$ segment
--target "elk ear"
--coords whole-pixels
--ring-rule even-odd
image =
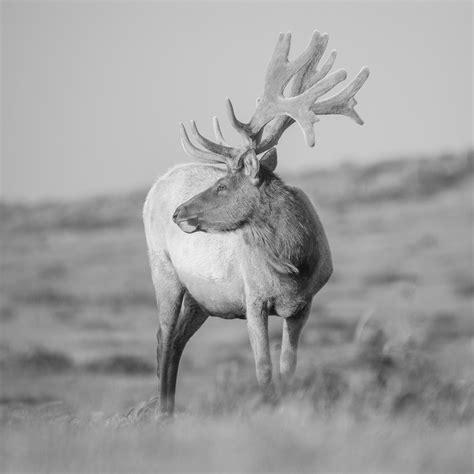
[[[244,159],[244,163],[245,173],[249,177],[253,185],[258,185],[260,181],[259,176],[260,163],[256,156],[255,152],[253,150],[247,154]]]
[[[260,160],[260,165],[265,167],[268,170],[272,172],[276,169],[277,163],[277,151],[275,147],[272,148],[266,152]]]

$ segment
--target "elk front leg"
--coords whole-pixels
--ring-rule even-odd
[[[293,375],[295,371],[297,360],[297,352],[298,344],[302,329],[308,318],[311,307],[311,302],[309,302],[302,310],[288,318],[285,318],[283,323],[282,338],[280,361],[280,376],[283,382],[289,381]]]
[[[250,342],[254,355],[256,370],[256,374],[259,385],[263,388],[266,395],[270,395],[273,393],[272,376],[272,365],[269,346],[268,325],[268,313],[262,304],[252,304],[248,305],[246,317]]]

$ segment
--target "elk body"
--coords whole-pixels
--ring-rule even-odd
[[[268,393],[272,391],[272,369],[268,333],[268,317],[274,315],[283,319],[280,371],[282,377],[289,378],[295,371],[298,341],[303,327],[309,316],[313,297],[327,283],[332,271],[331,253],[325,233],[314,207],[303,192],[282,182],[274,173],[277,161],[275,147],[284,130],[297,121],[309,146],[314,146],[314,124],[320,114],[344,114],[362,123],[354,108],[356,103],[354,96],[368,77],[368,68],[363,68],[351,83],[332,97],[317,100],[347,77],[343,69],[329,74],[335,59],[334,51],[320,68],[319,63],[327,44],[327,35],[315,32],[306,50],[293,61],[288,61],[291,34],[281,34],[266,73],[263,97],[257,100],[256,110],[249,123],[242,123],[236,118],[231,102],[226,100],[232,124],[243,138],[244,144],[238,147],[230,147],[223,138],[218,121],[214,118],[215,142],[202,136],[193,121],[191,129],[196,145],[191,142],[185,128],[181,124],[181,140],[186,153],[205,162],[176,166],[156,182],[147,196],[143,215],[152,276],[156,293],[159,318],[157,355],[160,384],[160,413],[173,414],[177,375],[180,358],[187,342],[209,316],[246,319],[249,337],[255,360],[257,380]],[[289,94],[283,94],[288,85]]]

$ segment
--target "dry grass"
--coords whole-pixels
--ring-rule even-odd
[[[422,423],[402,421],[387,422],[383,417],[359,422],[338,414],[329,420],[314,417],[301,405],[289,404],[274,412],[262,411],[250,418],[178,416],[172,424],[148,423],[117,427],[113,420],[105,421],[98,416],[89,421],[76,424],[57,420],[30,425],[28,438],[21,428],[11,428],[4,443],[2,456],[3,472],[18,470],[25,472],[296,472],[339,472],[406,473],[413,472],[470,473],[471,433],[467,426],[433,428]],[[447,440],[452,448],[445,449]]]
[[[205,471],[236,472],[471,472],[472,423],[474,416],[474,385],[445,379],[419,348],[409,345],[389,347],[386,334],[367,330],[352,345],[352,355],[348,360],[308,367],[297,378],[291,386],[278,386],[276,397],[270,401],[264,399],[249,372],[228,364],[192,409],[180,410],[174,421],[155,419],[156,397],[121,412],[79,412],[63,402],[43,396],[29,399],[3,399],[2,426],[2,472],[200,472]]]

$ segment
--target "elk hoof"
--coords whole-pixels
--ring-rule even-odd
[[[263,388],[263,402],[266,404],[273,406],[277,405],[279,399],[273,383],[272,383],[267,386]]]

